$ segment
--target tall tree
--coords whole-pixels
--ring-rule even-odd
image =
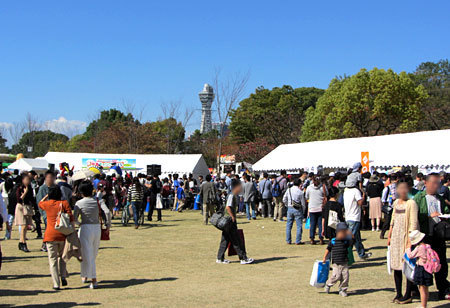
[[[355,75],[340,79],[336,78],[331,81],[329,87],[317,102],[316,108],[311,107],[307,110],[305,123],[302,129],[301,141],[307,141],[336,139],[350,137],[371,136],[395,133],[416,131],[420,127],[421,113],[421,107],[427,97],[427,93],[423,86],[417,86],[407,73],[403,72],[398,74],[390,69],[386,71],[375,68],[370,71],[363,69]]]
[[[450,63],[447,59],[436,62],[427,62],[421,63],[411,75],[418,85],[423,85],[428,93],[428,97],[422,106],[421,109],[424,116],[421,122],[421,129],[426,130],[437,130],[450,128]]]
[[[285,85],[282,88],[276,87],[271,90],[260,87],[255,90],[249,97],[241,101],[238,107],[232,111],[231,116],[230,129],[232,137],[239,143],[252,143],[262,139],[273,145],[296,142],[301,134],[301,128],[303,124],[305,116],[305,111],[310,107],[314,107],[319,97],[323,94],[324,90],[312,87],[310,88],[306,87],[294,89],[291,86]]]
[[[69,141],[69,139],[67,136],[47,130],[42,131],[34,131],[25,133],[20,139],[18,143],[12,146],[12,153],[14,154],[23,153],[27,157],[38,157],[43,156],[49,151],[51,143],[55,143],[60,142],[65,143]],[[30,140],[33,140],[34,145],[30,145]],[[31,147],[32,151],[30,152],[28,151],[28,147]]]

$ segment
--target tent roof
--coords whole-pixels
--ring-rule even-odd
[[[23,159],[20,159],[8,166],[8,169],[13,169],[30,171],[33,170],[37,171],[40,170],[47,170],[48,168],[48,164],[47,160],[43,159],[21,158]]]
[[[432,131],[369,137],[353,138],[280,145],[252,166],[254,171],[268,171],[310,169],[320,166],[332,168],[349,167],[361,160],[361,152],[369,152],[370,166],[380,167],[389,166],[403,166],[448,165],[449,160],[445,145],[450,139],[450,129],[446,130]]]
[[[202,154],[111,154],[89,153],[50,152],[48,152],[44,158],[50,163],[54,163],[57,167],[61,162],[65,162],[69,163],[70,167],[74,166],[76,171],[82,169],[82,158],[122,159],[136,159],[136,167],[145,170],[147,165],[156,164],[161,165],[162,173],[174,173],[185,174],[192,173],[205,174],[210,173]]]

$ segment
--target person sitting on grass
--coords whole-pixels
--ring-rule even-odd
[[[349,281],[348,249],[352,244],[352,234],[345,222],[340,222],[336,228],[336,237],[331,240],[328,245],[323,259],[324,264],[327,260],[329,255],[331,252],[333,265],[332,266],[333,270],[332,275],[327,281],[324,289],[327,294],[331,288],[336,282],[340,281],[339,294],[344,297],[348,297],[347,292]]]

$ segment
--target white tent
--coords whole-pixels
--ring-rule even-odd
[[[129,171],[146,173],[147,165],[157,164],[161,166],[162,174],[172,174],[176,173],[180,175],[192,173],[195,177],[208,174],[209,170],[203,157],[201,154],[110,154],[88,153],[49,152],[44,157],[48,162],[54,164],[57,169],[60,163],[65,162],[69,164],[70,168],[74,167],[74,170],[79,170],[92,166],[99,165],[103,166],[106,171],[112,162],[116,162],[124,171]]]
[[[271,171],[288,170],[292,171],[302,169],[314,172],[319,165],[325,168],[346,168],[361,160],[361,152],[369,152],[370,167],[407,166],[448,166],[450,162],[449,151],[450,129],[448,130],[430,131],[369,137],[353,138],[280,145],[252,166],[254,171]]]
[[[36,172],[42,171],[40,172],[47,170],[49,166],[47,160],[43,159],[22,158],[8,166],[8,169],[13,170],[18,169],[16,170],[25,171],[38,171]]]

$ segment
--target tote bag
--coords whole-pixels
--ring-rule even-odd
[[[75,231],[70,221],[70,217],[68,213],[63,212],[63,207],[61,202],[60,204],[60,208],[57,217],[55,225],[55,230],[56,230],[65,235],[69,235]]]
[[[162,209],[163,207],[162,201],[161,194],[157,194],[156,201],[156,209]]]
[[[410,259],[405,252],[404,256],[403,269],[402,271],[405,276],[409,281],[414,282],[414,277],[415,269],[416,259]]]
[[[390,246],[388,246],[387,249],[386,262],[387,260],[387,270],[389,275],[391,275],[392,272],[391,267],[391,255]]]
[[[319,288],[323,287],[327,281],[330,269],[330,261],[328,260],[324,263],[321,261],[317,260],[314,264],[310,280],[310,285]]]

